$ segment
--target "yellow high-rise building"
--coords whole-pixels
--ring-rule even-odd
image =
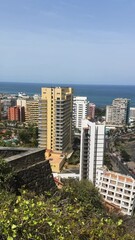
[[[65,88],[57,87],[55,88],[42,88],[41,91],[41,99],[39,103],[39,147],[43,147],[48,151],[46,152],[61,153],[66,153],[71,151],[72,147],[72,92],[73,94],[72,88]]]

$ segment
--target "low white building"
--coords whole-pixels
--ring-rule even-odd
[[[123,214],[132,215],[134,210],[135,204],[135,179],[132,178],[132,177],[115,172],[109,171],[105,169],[101,168],[96,170],[96,186],[99,190],[100,193],[106,202],[112,203],[120,208]]]

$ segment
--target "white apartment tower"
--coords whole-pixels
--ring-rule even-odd
[[[110,105],[106,106],[106,122],[107,124],[118,125],[124,125],[128,124],[129,120],[129,112],[130,100],[126,98],[117,98],[113,100],[112,105]]]
[[[75,96],[73,98],[73,124],[75,128],[81,130],[81,124],[83,118],[84,120],[87,116],[88,112],[88,102],[89,104],[87,97]]]
[[[96,176],[96,170],[101,167],[103,166],[104,152],[105,131],[105,125],[97,124],[94,122],[90,122],[89,120],[85,119],[86,120],[82,120],[81,134],[81,138],[80,157],[80,180],[83,179],[87,179],[91,181],[95,184]]]

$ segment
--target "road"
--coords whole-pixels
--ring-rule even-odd
[[[115,166],[117,167],[115,168],[119,169],[119,172],[123,174],[128,175],[134,178],[135,180],[135,174],[133,174],[133,173],[129,171],[128,167],[121,161],[121,156],[120,158],[119,154],[116,154],[116,150],[114,145],[114,141],[116,140],[118,136],[114,135],[116,136],[111,136],[111,137],[106,139],[106,150],[110,156],[112,161],[113,161]]]

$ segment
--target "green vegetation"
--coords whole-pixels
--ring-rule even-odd
[[[0,159],[0,191],[5,190],[9,190],[10,188],[10,182],[13,176],[13,173],[11,168],[7,162],[5,162],[1,157]]]
[[[103,119],[103,116],[105,116],[106,110],[103,106],[103,108],[100,108],[96,107],[95,112],[95,118],[97,121],[101,121],[102,123]]]
[[[36,147],[38,146],[37,137],[37,128],[26,128],[28,129],[23,129],[18,132],[18,136],[19,140],[21,143],[21,145],[29,147]]]
[[[68,164],[72,164],[75,165],[79,163],[80,161],[80,150],[78,149],[77,148],[69,159],[67,159]]]
[[[126,150],[122,149],[121,152],[121,156],[124,162],[129,162],[131,158],[131,157],[127,152]]]
[[[105,116],[106,109],[104,108],[100,108],[96,107],[95,112],[95,116],[100,117]]]
[[[5,127],[1,129],[0,136],[0,146],[7,147],[17,146],[30,147],[37,147],[38,145],[38,130],[37,126],[33,124],[30,124],[27,126],[26,127],[23,123],[22,126],[16,123],[14,127],[8,126],[6,125],[11,124],[13,125],[15,123],[9,122],[11,123],[5,122]]]
[[[106,153],[104,157],[104,165],[106,165],[106,167],[110,170],[112,170],[111,158],[109,154]]]
[[[0,188],[0,239],[15,240],[44,240],[42,239],[51,240],[114,240],[134,240],[135,238],[130,229],[126,230],[123,220],[115,215],[108,214],[102,203],[99,193],[91,183],[85,180],[80,182],[76,180],[64,181],[64,186],[62,189],[52,193],[44,193],[41,197],[25,190],[20,190],[20,196],[16,196],[15,194],[10,192],[4,187]],[[4,177],[9,176],[9,171],[5,171],[3,166],[2,174]]]

